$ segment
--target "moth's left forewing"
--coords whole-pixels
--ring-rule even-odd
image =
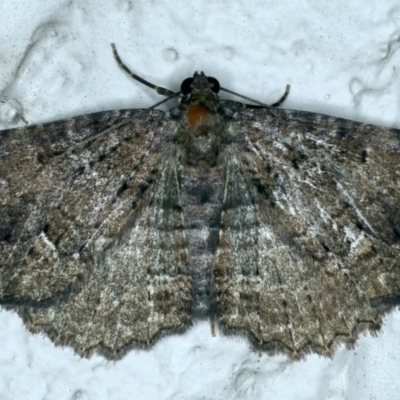
[[[105,249],[92,251],[95,269],[87,282],[78,293],[70,297],[67,302],[57,302],[41,308],[18,307],[17,311],[22,315],[29,328],[34,331],[44,331],[57,343],[72,345],[78,354],[88,357],[96,348],[110,358],[115,359],[122,357],[132,345],[148,345],[163,331],[182,328],[187,324],[191,311],[191,284],[187,272],[187,251],[183,231],[183,221],[179,186],[177,179],[177,165],[171,160],[160,165],[161,172],[160,179],[149,188],[149,193],[139,215],[128,219],[119,229],[112,244]]]
[[[191,311],[191,286],[186,269],[187,252],[184,234],[176,148],[170,139],[175,133],[176,125],[160,110],[126,110],[93,114],[46,125],[2,132],[0,152],[0,180],[7,190],[7,196],[3,196],[0,212],[1,231],[0,244],[0,303],[19,312],[30,331],[46,333],[55,343],[71,345],[81,355],[88,355],[97,348],[113,359],[121,357],[132,344],[148,345],[161,331],[184,327]]]
[[[219,246],[215,261],[215,284],[221,321],[228,328],[250,331],[261,343],[287,349],[295,355],[307,348],[329,354],[338,338],[350,342],[355,340],[357,330],[363,327],[376,328],[380,322],[379,314],[400,298],[400,243],[398,234],[400,227],[400,198],[398,165],[400,160],[398,131],[310,113],[273,109],[263,110],[247,110],[240,113],[234,127],[236,138],[232,146],[234,156],[228,161]]]
[[[153,136],[162,129],[164,112],[156,111],[150,113],[142,110],[125,110],[91,114],[46,124],[0,132],[0,180],[2,188],[0,218],[0,297],[6,299],[42,301],[61,293],[76,281],[78,276],[87,276],[89,267],[82,268],[88,248],[101,231],[106,243],[115,232],[119,222],[132,212],[131,202],[126,195],[141,193],[140,184],[146,181],[153,164],[157,164],[157,152],[143,163],[143,159],[156,144]],[[64,272],[59,275],[58,267]]]

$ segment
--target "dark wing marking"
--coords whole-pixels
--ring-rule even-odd
[[[310,113],[285,110],[249,110],[239,114],[238,119],[230,129],[236,133],[235,140],[227,158],[227,168],[219,244],[214,263],[214,282],[220,319],[225,328],[249,331],[264,348],[286,350],[296,358],[306,351],[317,351],[329,356],[334,352],[334,343],[342,341],[353,343],[359,330],[380,328],[382,313],[400,303],[400,131]]]

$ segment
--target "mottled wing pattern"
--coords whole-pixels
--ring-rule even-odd
[[[342,341],[353,343],[359,331],[367,328],[378,329],[381,323],[381,314],[400,302],[400,131],[310,113],[277,109],[264,110],[246,110],[238,114],[236,119],[228,128],[234,135],[233,143],[227,151],[224,195],[219,243],[214,262],[214,285],[220,321],[225,328],[250,332],[259,344],[266,349],[288,351],[294,358],[310,350],[328,355],[333,354],[335,343]]]
[[[23,316],[25,322],[32,331],[45,331],[55,342],[71,344],[80,355],[88,355],[95,347],[117,359],[132,342],[149,343],[161,330],[180,327],[185,323],[191,307],[191,285],[186,272],[187,252],[185,246],[175,150],[167,145],[163,128],[168,121],[164,112],[156,110],[125,110],[99,113],[54,123],[43,128],[39,126],[1,132],[0,177],[0,301]]]

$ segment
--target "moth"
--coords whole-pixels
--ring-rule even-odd
[[[18,313],[30,331],[46,333],[56,344],[72,346],[80,356],[89,356],[96,350],[111,359],[119,359],[133,346],[149,346],[162,334],[183,331],[196,319],[214,318],[224,332],[247,334],[256,347],[271,353],[283,352],[296,359],[312,351],[331,357],[339,343],[354,344],[360,331],[380,329],[383,314],[400,304],[400,131],[313,113],[278,108],[289,92],[271,107],[257,102],[251,105],[219,98],[219,81],[200,72],[185,80],[178,94],[156,86],[133,74],[121,61],[113,45],[116,62],[135,79],[168,98],[177,98],[180,104],[167,113],[153,108],[108,111],[0,132],[0,304]]]

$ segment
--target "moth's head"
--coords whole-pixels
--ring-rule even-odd
[[[181,91],[184,96],[187,96],[191,94],[195,94],[201,92],[209,92],[218,93],[220,89],[220,85],[217,79],[210,77],[205,76],[203,72],[199,73],[196,71],[193,76],[194,77],[187,78],[182,82],[181,87]]]

